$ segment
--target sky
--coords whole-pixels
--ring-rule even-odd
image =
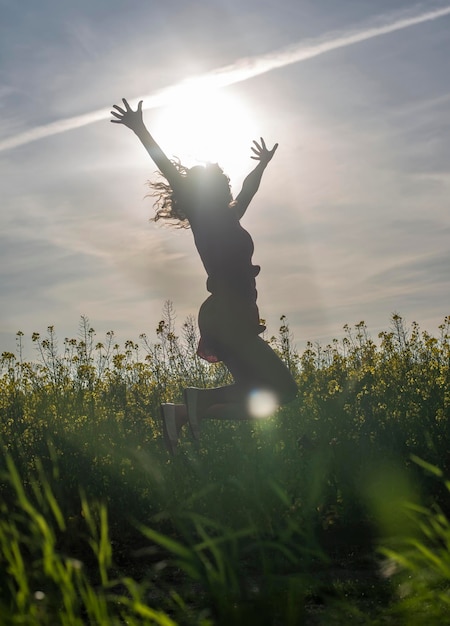
[[[145,181],[154,180],[156,168],[131,130],[109,122],[111,106],[126,97],[133,106],[143,98],[146,124],[165,152],[189,165],[210,160],[219,163],[230,176],[234,195],[255,163],[250,158],[252,140],[263,136],[270,148],[277,141],[279,149],[266,171],[260,189],[242,221],[255,241],[254,263],[262,266],[257,285],[260,314],[267,322],[269,336],[277,333],[280,315],[286,315],[299,350],[309,341],[325,344],[344,335],[343,326],[365,321],[372,337],[389,328],[393,312],[435,334],[450,310],[450,215],[449,210],[450,160],[450,2],[393,0],[167,0],[161,3],[145,0],[0,1],[0,351],[15,350],[15,333],[22,330],[29,345],[33,331],[44,335],[51,324],[60,339],[77,336],[81,315],[87,315],[99,341],[112,329],[120,343],[145,333],[152,341],[166,301],[173,302],[178,330],[188,316],[194,316],[206,296],[205,275],[189,230],[178,230],[149,221],[154,212]]]

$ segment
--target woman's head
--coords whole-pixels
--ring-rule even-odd
[[[218,164],[198,165],[188,169],[175,161],[175,165],[183,178],[183,183],[178,190],[174,191],[167,182],[148,183],[154,191],[152,195],[157,198],[154,205],[156,212],[154,220],[165,219],[170,220],[181,227],[189,227],[187,214],[191,213],[208,212],[226,209],[232,204],[233,200],[230,185],[230,181]]]
[[[202,166],[194,166],[188,170],[185,177],[186,200],[195,202],[194,209],[204,207],[207,209],[221,208],[224,206],[229,206],[233,199],[230,187],[230,181],[218,164],[209,164]]]

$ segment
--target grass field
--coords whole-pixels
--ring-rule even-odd
[[[172,306],[167,305],[153,341],[144,336],[119,346],[110,332],[101,343],[84,317],[76,337],[60,343],[52,326],[44,337],[33,334],[37,359],[26,362],[22,356],[25,337],[18,332],[16,354],[3,352],[0,362],[0,436],[2,441],[0,543],[0,624],[93,624],[228,625],[439,624],[449,623],[450,543],[449,512],[450,318],[446,318],[434,337],[414,324],[406,329],[401,317],[393,315],[390,328],[373,341],[364,323],[345,328],[345,337],[326,346],[311,345],[297,355],[285,317],[275,338],[269,339],[296,377],[299,387],[298,399],[268,419],[251,422],[206,422],[198,446],[183,432],[178,456],[171,458],[163,446],[158,406],[163,401],[178,401],[185,386],[217,386],[229,380],[222,365],[206,365],[195,356],[196,326],[189,318],[179,331],[174,327]]]

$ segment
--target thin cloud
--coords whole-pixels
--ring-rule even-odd
[[[166,105],[193,88],[209,90],[224,87],[253,78],[259,75],[300,62],[308,60],[329,52],[431,21],[450,15],[450,6],[391,21],[393,16],[384,16],[386,24],[368,27],[358,31],[351,31],[338,35],[329,35],[260,56],[240,60],[235,63],[195,78],[189,79],[178,84],[141,97],[145,102],[145,109],[151,109]],[[69,118],[35,128],[6,139],[0,142],[0,152],[18,147],[43,138],[79,128],[98,121],[109,119],[110,109],[101,109],[86,114]]]

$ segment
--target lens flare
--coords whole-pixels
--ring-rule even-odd
[[[248,400],[248,410],[251,415],[256,418],[264,418],[268,417],[275,412],[278,407],[278,402],[274,393],[266,390],[255,390],[250,393]]]

